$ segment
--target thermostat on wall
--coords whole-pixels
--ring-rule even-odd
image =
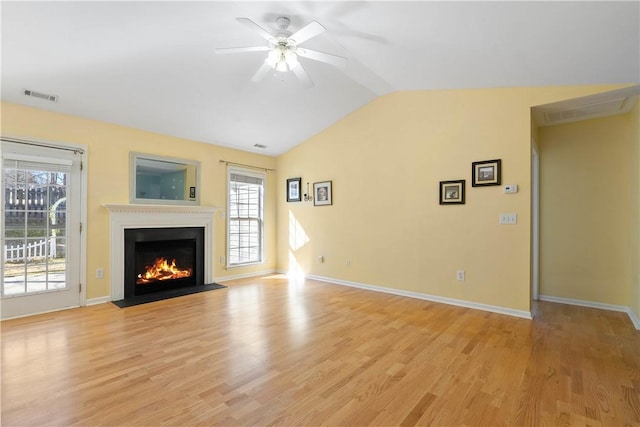
[[[518,185],[514,184],[509,184],[504,186],[504,193],[517,193],[518,191]]]

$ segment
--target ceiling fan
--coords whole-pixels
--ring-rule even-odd
[[[292,71],[303,85],[311,88],[314,84],[298,60],[298,56],[330,64],[335,66],[342,67],[346,65],[347,58],[306,48],[300,47],[302,43],[326,31],[325,27],[314,20],[294,33],[288,30],[290,19],[286,17],[277,17],[276,22],[278,30],[273,34],[263,28],[249,18],[237,18],[238,22],[250,28],[266,40],[269,45],[244,47],[219,48],[214,51],[219,54],[268,51],[265,61],[252,78],[252,82],[259,82],[272,70],[283,72]]]

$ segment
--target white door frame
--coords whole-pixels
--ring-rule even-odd
[[[540,219],[539,215],[540,201],[540,176],[539,165],[540,161],[538,148],[535,139],[532,138],[531,145],[532,149],[531,166],[532,196],[531,194],[532,224],[532,300],[539,300],[539,273],[540,227]]]

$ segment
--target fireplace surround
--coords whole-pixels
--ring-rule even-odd
[[[213,249],[214,235],[214,223],[215,213],[221,208],[206,206],[176,206],[144,205],[117,205],[109,204],[104,207],[109,210],[110,222],[110,301],[121,300],[125,298],[125,230],[139,229],[152,229],[202,228],[203,234],[202,253],[203,251],[202,279],[203,283],[214,283],[213,268],[214,253]]]

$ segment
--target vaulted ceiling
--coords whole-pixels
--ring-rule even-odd
[[[395,91],[494,87],[640,83],[640,2],[617,2],[443,2],[417,1],[333,2],[320,1],[250,2],[9,2],[1,2],[2,66],[2,100],[204,142],[272,155],[283,153],[379,96]],[[258,84],[250,79],[265,60],[266,52],[216,55],[215,48],[262,45],[266,41],[234,18],[248,17],[269,31],[276,31],[275,19],[280,16],[290,17],[293,32],[315,19],[328,30],[305,43],[305,47],[349,58],[344,69],[303,58],[299,60],[316,85],[307,89],[291,74],[270,74]],[[23,95],[24,88],[58,96],[57,103]]]

